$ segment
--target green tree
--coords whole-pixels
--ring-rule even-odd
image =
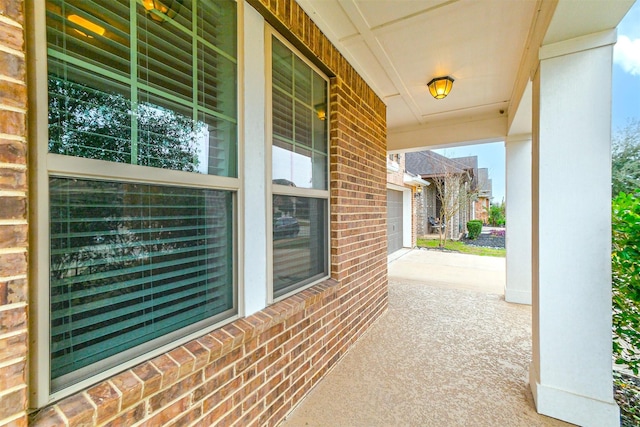
[[[506,221],[505,214],[505,203],[503,202],[499,204],[491,204],[489,211],[489,217],[488,221],[490,225],[495,226],[504,226]]]
[[[627,125],[622,129],[617,131],[612,140],[612,191],[613,197],[621,192],[629,193],[640,187],[640,119],[633,119],[628,121]]]
[[[637,375],[640,370],[640,207],[640,193],[634,194],[621,193],[612,201],[612,282],[613,322],[613,350],[616,363],[626,365]]]

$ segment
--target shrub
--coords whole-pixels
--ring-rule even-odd
[[[620,193],[612,202],[612,292],[613,314],[613,352],[617,364],[625,364],[637,375],[640,369],[640,193],[634,194]]]
[[[483,225],[481,220],[471,220],[467,222],[467,226],[468,234],[469,239],[475,240],[480,234],[482,230]]]

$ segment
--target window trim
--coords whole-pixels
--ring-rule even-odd
[[[61,155],[48,152],[48,88],[46,0],[25,1],[26,28],[28,109],[30,116],[28,123],[30,155],[29,162],[29,205],[28,220],[30,225],[29,296],[30,306],[28,356],[29,370],[29,408],[40,408],[103,381],[116,374],[158,356],[234,321],[243,316],[244,298],[244,228],[241,220],[244,216],[244,84],[244,47],[243,42],[244,20],[244,1],[236,1],[237,77],[236,162],[237,177],[218,176]],[[166,343],[156,348],[145,350],[146,343],[136,347],[138,356],[68,386],[56,392],[51,392],[50,340],[50,271],[49,185],[49,176],[55,176],[110,180],[217,190],[234,191],[232,204],[233,262],[233,314],[212,324],[199,328],[204,320],[163,336]],[[193,330],[184,336],[185,329]]]
[[[330,133],[331,129],[330,122],[330,80],[323,71],[314,64],[275,29],[269,25],[265,23],[265,99],[266,103],[265,110],[265,139],[266,143],[265,152],[266,172],[265,176],[267,199],[267,304],[271,304],[285,299],[326,280],[331,277],[331,223],[330,214],[331,210],[330,195]],[[327,163],[326,167],[327,185],[326,190],[272,184],[273,119],[272,114],[273,85],[272,41],[274,36],[324,80],[327,84],[327,106],[326,117],[329,122],[327,136]],[[274,293],[273,272],[274,268],[273,237],[273,194],[322,199],[326,200],[326,233],[325,240],[326,256],[325,260],[326,274],[306,284],[300,286],[282,295],[276,297]]]

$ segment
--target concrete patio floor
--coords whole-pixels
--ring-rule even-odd
[[[571,425],[536,413],[527,381],[531,349],[531,307],[506,303],[503,298],[504,278],[504,259],[421,250],[401,251],[389,259],[389,309],[311,392],[281,425],[285,427],[310,426],[386,426],[566,426]]]

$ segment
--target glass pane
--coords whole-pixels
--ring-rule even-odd
[[[110,161],[236,177],[237,171],[237,113],[236,6],[234,1],[185,0],[160,3],[121,0],[110,2],[107,8],[103,2],[83,0],[49,0],[47,4],[50,131],[49,149],[52,153]],[[225,163],[211,167],[206,157],[212,152]],[[198,21],[194,22],[193,4],[199,4]],[[132,18],[137,24],[135,35],[129,33]]]
[[[314,111],[304,104],[300,102],[296,101],[295,106],[295,116],[294,120],[295,126],[295,141],[298,145],[302,145],[311,148],[312,146],[312,125],[313,117],[315,116]]]
[[[114,0],[109,2],[82,0],[48,0],[46,4],[47,12],[47,34],[48,48],[58,53],[81,60],[91,67],[97,67],[115,73],[124,77],[128,77],[130,72],[130,49],[129,0]]]
[[[299,58],[296,57],[295,62],[295,98],[307,105],[311,105],[312,91],[311,80],[313,71],[306,63]]]
[[[319,163],[313,163],[318,160],[312,156],[312,151],[301,148],[295,148],[295,152],[290,149],[291,145],[274,140],[274,144],[272,147],[272,175],[274,182],[282,180],[288,181],[294,184],[294,186],[304,188],[326,188],[326,169],[322,170]],[[326,162],[321,163],[326,167]]]
[[[198,146],[204,148],[199,151],[200,155],[198,163],[200,172],[209,174],[222,176],[237,177],[237,152],[236,148],[237,134],[237,125],[228,121],[217,118],[211,115],[201,113],[196,126],[195,138]]]
[[[138,8],[138,39],[137,43],[138,61],[138,79],[140,83],[146,84],[153,88],[178,96],[188,102],[193,102],[193,35],[190,31],[186,32],[168,22],[159,22],[152,18],[163,19],[157,15],[149,12],[140,4]],[[187,29],[191,30],[191,11],[185,6],[176,1],[168,2],[176,12],[172,19],[188,19]]]
[[[327,106],[327,82],[316,73],[301,59],[296,56],[282,43],[274,37],[272,57],[273,68],[272,107],[272,128],[273,132],[272,149],[272,176],[275,181],[283,180],[301,188],[327,189],[327,154],[328,148],[327,139],[328,135]]]
[[[236,2],[233,0],[218,0],[214,1],[199,1],[198,6],[198,36],[202,37],[208,43],[215,46],[231,56],[235,58],[237,49],[237,39],[234,35],[237,33],[236,10]]]
[[[231,192],[189,188],[51,177],[50,182],[51,263],[50,272],[51,306],[51,374],[55,390],[70,384],[68,374],[81,370],[85,377],[95,374],[97,368],[90,365],[111,358],[98,369],[107,369],[122,362],[124,351],[205,319],[212,323],[234,308],[233,196]]]
[[[328,274],[326,241],[327,237],[327,224],[326,219],[327,201],[323,199],[274,195],[273,200],[273,275],[274,295],[278,297],[298,288],[321,278]]]
[[[228,117],[237,117],[237,77],[236,64],[200,42],[198,56],[198,74],[199,78],[198,87],[198,95],[199,105],[208,109],[222,114]]]
[[[61,67],[58,61],[52,60],[50,64],[50,72],[48,81],[49,101],[49,151],[53,153],[124,163],[131,163],[131,103],[129,97],[119,93],[123,88],[120,83],[104,78],[99,80],[92,74],[84,73],[82,69],[72,67]],[[68,79],[59,77],[63,68]],[[84,84],[74,82],[71,78],[84,82]]]
[[[272,75],[273,85],[281,89],[288,94],[293,95],[293,66],[292,61],[293,53],[276,38],[272,37]]]

